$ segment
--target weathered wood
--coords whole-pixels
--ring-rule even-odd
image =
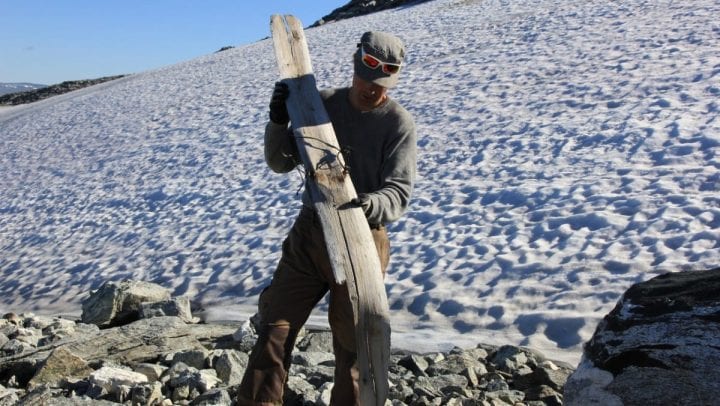
[[[274,15],[271,20],[271,29],[280,76],[290,89],[287,106],[303,163],[312,181],[308,183],[309,193],[320,218],[336,281],[347,285],[354,312],[361,391],[361,401],[363,405],[384,405],[388,391],[388,365],[390,345],[389,309],[379,259],[369,226],[362,209],[348,203],[357,195],[345,166],[338,142],[317,88],[303,29],[300,21],[292,16]]]

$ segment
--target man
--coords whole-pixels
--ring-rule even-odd
[[[359,198],[352,202],[362,208],[368,220],[384,274],[389,261],[390,247],[385,225],[399,218],[407,209],[413,186],[416,168],[416,133],[412,116],[401,106],[387,96],[387,90],[397,84],[405,53],[403,43],[395,36],[381,32],[365,32],[354,55],[354,74],[351,87],[321,91],[321,96],[341,148],[350,152],[343,156]],[[260,295],[258,340],[250,356],[250,360],[240,387],[238,401],[239,405],[280,405],[297,334],[318,302],[329,292],[329,322],[333,335],[333,343],[336,360],[332,404],[341,406],[358,404],[359,389],[353,313],[346,286],[335,283],[319,218],[313,208],[307,187],[302,197],[303,207],[283,245],[282,255],[271,283]],[[280,173],[290,172],[299,162],[296,140],[288,127],[289,119],[285,102],[289,92],[287,86],[277,82],[270,104],[270,120],[265,129],[265,159],[271,170]]]

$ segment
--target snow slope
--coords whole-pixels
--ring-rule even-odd
[[[558,359],[575,362],[598,321],[630,285],[668,271],[687,271],[717,267],[720,260],[720,53],[720,1],[492,0],[436,0],[306,30],[319,86],[347,86],[351,77],[351,55],[362,32],[372,29],[390,31],[404,39],[409,53],[400,86],[390,92],[416,116],[420,157],[416,192],[408,213],[390,227],[393,257],[386,283],[394,330],[394,345],[416,349],[482,343],[528,345]],[[278,75],[270,40],[262,41],[23,106],[0,110],[0,311],[77,312],[87,292],[108,280],[139,279],[156,282],[204,303],[209,319],[245,318],[253,312],[259,291],[269,282],[283,239],[299,207],[300,174],[276,175],[266,168],[262,156],[262,135],[272,86]],[[326,306],[320,305],[315,319],[322,320]]]

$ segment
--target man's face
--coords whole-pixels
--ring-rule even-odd
[[[363,111],[368,111],[374,109],[384,102],[386,98],[387,88],[381,86],[364,80],[355,74],[353,77],[352,86],[350,93],[350,103],[357,109]]]

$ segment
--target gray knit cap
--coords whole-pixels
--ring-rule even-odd
[[[385,62],[396,64],[401,64],[405,56],[405,49],[402,41],[395,36],[384,32],[374,31],[364,32],[361,38],[357,51],[354,56],[354,65],[355,73],[361,78],[365,80],[387,88],[395,87],[399,78],[399,72],[392,74],[385,73],[381,68],[372,69],[364,65],[360,57],[362,48],[366,54],[369,54]]]

